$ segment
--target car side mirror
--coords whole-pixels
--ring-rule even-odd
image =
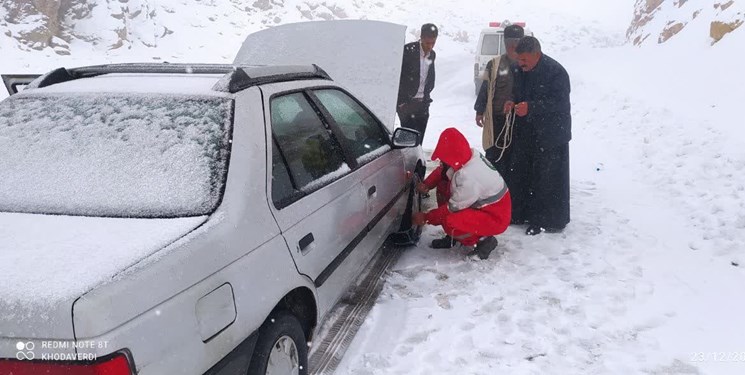
[[[418,145],[418,141],[420,134],[418,131],[408,128],[400,127],[395,129],[393,136],[393,144],[394,148],[406,148],[415,147]]]

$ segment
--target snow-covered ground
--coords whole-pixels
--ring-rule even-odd
[[[745,129],[738,106],[745,97],[745,77],[739,64],[745,56],[745,32],[739,30],[713,46],[693,33],[682,33],[663,45],[638,48],[624,45],[624,33],[633,13],[633,1],[565,0],[357,1],[326,1],[324,6],[338,4],[349,18],[385,19],[410,26],[411,32],[424,22],[436,22],[442,31],[437,46],[437,80],[425,148],[433,148],[440,131],[452,125],[462,130],[473,144],[479,145],[480,129],[474,125],[472,73],[473,53],[480,29],[490,21],[524,20],[543,44],[545,52],[566,66],[572,80],[573,134],[571,145],[572,221],[563,233],[527,237],[522,227],[512,227],[501,237],[497,253],[486,261],[471,261],[453,250],[432,250],[427,243],[441,234],[438,228],[427,227],[420,246],[406,251],[390,273],[388,283],[336,373],[343,374],[535,374],[745,374]],[[216,14],[217,20],[230,20],[230,27],[197,17],[210,10],[204,3],[194,6],[193,14],[182,8],[172,16],[184,19],[171,37],[181,42],[161,43],[157,49],[138,47],[104,52],[93,47],[70,45],[74,55],[62,58],[51,52],[21,52],[0,39],[4,57],[0,62],[0,72],[43,71],[59,65],[71,66],[114,61],[230,62],[245,33],[267,26],[262,22],[231,13]],[[263,16],[280,17],[280,22],[303,21],[298,12],[309,4],[299,0],[285,0],[285,11],[270,10]],[[223,43],[211,43],[218,33]]]
[[[499,255],[483,262],[472,262],[455,251],[429,249],[428,242],[442,235],[440,228],[427,228],[419,246],[406,252],[389,276],[389,281],[338,370],[342,374],[495,374],[745,374],[745,135],[737,103],[745,99],[745,76],[741,72],[743,34],[734,34],[715,48],[686,35],[668,45],[640,48],[616,45],[629,23],[616,22],[630,5],[602,3],[593,9],[578,5],[563,12],[544,8],[546,3],[523,4],[506,2],[526,19],[544,45],[544,51],[564,64],[572,79],[574,138],[571,143],[572,221],[563,234],[526,236],[523,227],[513,227],[500,237]],[[436,45],[438,78],[425,148],[434,146],[440,131],[453,124],[463,130],[473,144],[480,144],[480,129],[474,125],[471,50],[444,43]],[[578,33],[579,25],[602,23],[608,32],[602,36]]]

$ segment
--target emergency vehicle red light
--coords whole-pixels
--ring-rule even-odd
[[[490,22],[489,25],[489,27],[499,27],[501,24],[501,22]]]
[[[526,23],[524,22],[516,22],[513,24],[517,25],[521,27],[525,27]]]

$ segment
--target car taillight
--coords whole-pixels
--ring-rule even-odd
[[[78,363],[64,362],[66,363],[38,361],[0,359],[0,374],[7,375],[110,375],[132,375],[129,363],[126,356],[122,354],[118,354],[98,362],[87,363]]]

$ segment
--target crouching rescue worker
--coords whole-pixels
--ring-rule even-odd
[[[441,134],[432,156],[432,160],[440,160],[441,166],[432,173],[442,173],[442,169],[446,170],[446,176],[449,181],[449,199],[445,202],[438,201],[438,208],[425,213],[413,213],[413,222],[418,225],[429,224],[442,226],[447,236],[443,239],[434,240],[431,247],[450,248],[456,241],[467,247],[475,247],[471,254],[477,254],[480,259],[487,259],[498,243],[494,236],[503,233],[510,224],[511,214],[511,200],[507,186],[496,168],[476,149],[472,149],[463,135],[456,128],[448,128]]]

